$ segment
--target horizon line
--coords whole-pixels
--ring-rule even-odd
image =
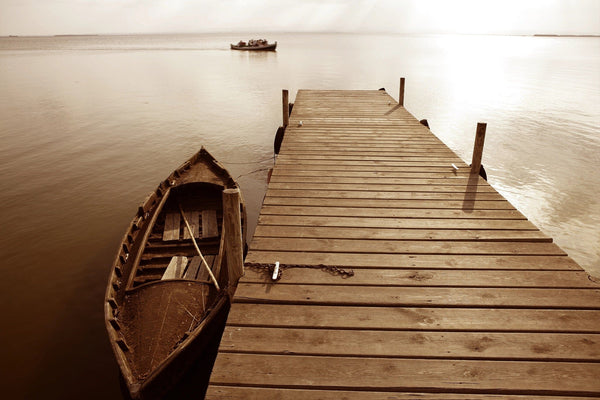
[[[405,36],[428,35],[445,35],[468,36],[515,36],[538,37],[600,37],[600,33],[558,33],[548,32],[526,33],[513,32],[497,33],[457,32],[408,32],[386,31],[364,31],[366,32],[336,30],[294,31],[267,31],[262,32],[261,34],[345,34],[368,35],[390,35]],[[45,34],[9,34],[0,36],[6,38],[13,37],[73,37],[122,36],[177,35],[199,35],[204,34],[208,35],[247,34],[251,33],[258,34],[256,30],[239,30],[234,31],[186,31],[128,32],[92,33],[67,33]]]

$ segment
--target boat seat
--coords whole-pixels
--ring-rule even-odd
[[[163,235],[163,241],[179,240],[180,228],[180,216],[179,212],[168,212],[165,217],[165,221]]]
[[[201,267],[201,259],[199,256],[195,256],[191,260],[183,278],[192,280],[196,279],[196,277],[198,273],[198,271]]]
[[[217,219],[216,210],[203,210],[201,216],[202,214],[202,238],[210,238],[219,236],[218,224]]]
[[[197,280],[203,280],[201,281],[209,280],[211,279],[206,268],[202,266],[200,266],[200,268],[196,277]],[[215,255],[204,255],[205,259],[208,265],[211,269],[212,271],[213,267],[214,261],[216,257]]]
[[[184,256],[174,256],[171,260],[167,267],[161,279],[163,280],[168,279],[178,279],[183,277],[188,262],[188,258]]]
[[[201,258],[199,256],[195,256],[191,260],[187,269],[183,277],[184,279],[197,280],[204,280],[209,281],[210,277],[206,269],[202,264]],[[206,255],[205,259],[211,270],[216,256],[212,255]]]

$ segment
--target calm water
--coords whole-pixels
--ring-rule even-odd
[[[265,188],[266,169],[272,164],[272,139],[281,121],[281,89],[289,89],[292,102],[297,89],[385,89],[397,99],[400,75],[407,78],[405,105],[418,119],[427,118],[433,131],[465,160],[469,160],[477,121],[488,122],[484,161],[491,184],[592,274],[600,277],[600,39],[468,36],[280,35],[268,38],[279,42],[278,52],[259,54],[229,51],[228,44],[252,35],[95,36],[89,37],[0,38],[0,196],[2,275],[0,289],[4,321],[0,330],[3,394],[9,398],[71,399],[88,398],[120,398],[118,375],[103,324],[102,302],[110,266],[119,241],[139,202],[169,173],[203,144],[238,177],[254,228]]]

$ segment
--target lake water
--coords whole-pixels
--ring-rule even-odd
[[[4,317],[0,332],[3,394],[6,398],[49,399],[120,399],[118,373],[104,328],[102,303],[108,275],[117,246],[140,201],[176,167],[204,144],[239,179],[248,208],[252,232],[266,187],[266,168],[272,165],[273,136],[281,122],[281,89],[289,89],[292,102],[298,89],[377,89],[383,87],[397,99],[400,76],[406,77],[405,107],[419,119],[427,118],[433,132],[464,159],[470,161],[477,121],[488,122],[483,160],[490,183],[592,275],[600,274],[600,38],[581,38],[481,36],[416,36],[313,34],[278,34],[268,38],[278,41],[278,52],[256,53],[229,51],[229,44],[252,35],[174,35],[0,38],[0,198],[2,274],[0,296]]]

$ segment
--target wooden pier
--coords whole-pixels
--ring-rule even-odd
[[[246,261],[255,264],[283,264],[281,279],[272,282],[270,269],[248,267],[238,287],[209,384],[206,399],[351,399],[567,399],[600,397],[600,285],[485,181],[385,91],[324,91],[299,90]],[[320,264],[354,271],[350,278]]]

